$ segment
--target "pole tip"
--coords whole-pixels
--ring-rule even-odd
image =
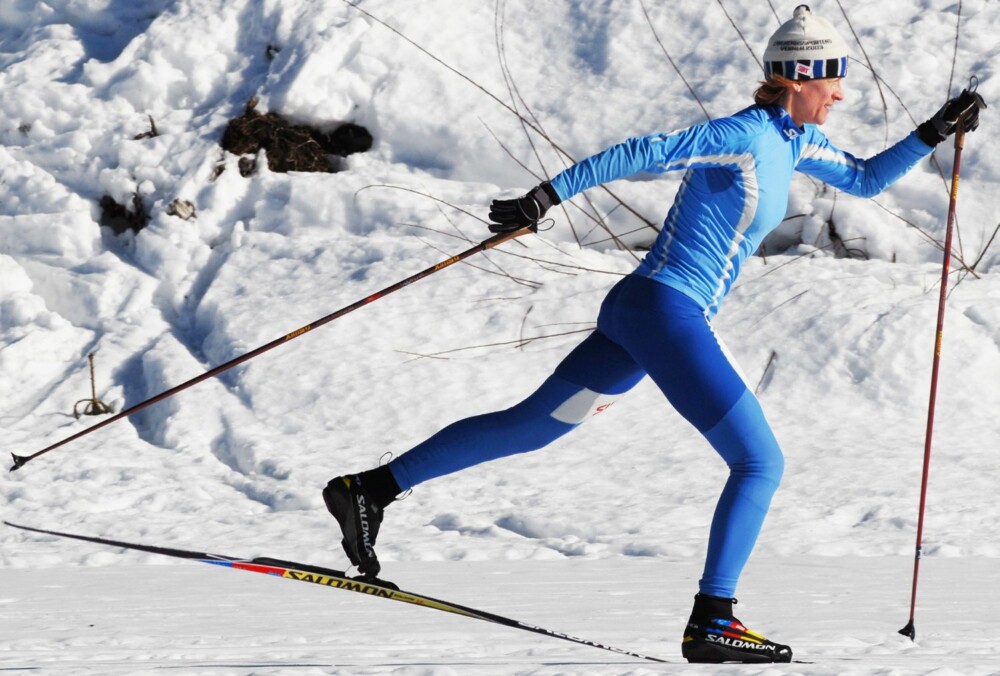
[[[13,462],[14,462],[13,466],[9,469],[9,473],[15,471],[25,464],[28,460],[28,458],[24,456],[19,456],[12,453]]]
[[[900,629],[898,633],[911,639],[911,640],[915,640],[915,628],[913,620],[911,619],[904,628]]]

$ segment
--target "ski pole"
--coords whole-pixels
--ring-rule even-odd
[[[911,594],[909,622],[898,633],[915,640],[915,629],[914,625],[919,567],[922,556],[922,542],[932,440],[934,416],[943,336],[944,322],[953,233],[956,210],[961,156],[965,140],[964,115],[959,118],[956,125],[954,162],[942,266],[941,285],[938,304],[936,334],[931,379],[922,471]]]
[[[217,376],[227,370],[364,306],[476,254],[496,247],[508,241],[532,231],[528,226],[518,230],[497,234],[454,256],[319,319],[296,330],[205,372],[200,375],[126,409],[117,414],[30,455],[22,456],[12,453],[13,465],[8,471],[13,472],[33,459],[51,451],[155,404],[207,379]]]

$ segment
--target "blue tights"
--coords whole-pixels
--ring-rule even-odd
[[[783,471],[783,456],[758,402],[725,355],[702,310],[691,298],[671,287],[631,274],[613,288],[602,305],[597,330],[576,347],[532,395],[512,408],[456,421],[388,464],[401,489],[490,460],[538,449],[555,440],[604,408],[648,374],[679,413],[696,427],[728,464],[731,473],[716,507],[710,533],[706,564],[699,591],[715,596],[733,597],[739,576],[752,550]]]

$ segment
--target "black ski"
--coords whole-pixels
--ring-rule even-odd
[[[26,531],[90,542],[101,545],[118,547],[178,558],[195,560],[200,562],[326,586],[411,604],[564,640],[628,656],[656,662],[668,662],[666,660],[572,636],[469,607],[402,590],[390,582],[375,578],[351,578],[343,571],[294,562],[264,557],[245,559],[194,551],[132,543],[31,527],[4,521],[6,525]]]

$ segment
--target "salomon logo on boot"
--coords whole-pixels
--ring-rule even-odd
[[[368,512],[366,505],[365,496],[359,491],[355,496],[359,525],[360,523],[361,542],[364,548],[365,553],[368,558],[375,559],[375,554],[369,526]]]
[[[374,548],[382,518],[382,511],[369,496],[357,474],[333,478],[323,491],[324,502],[332,515],[336,518],[343,534],[342,546],[352,564],[356,566],[362,574],[368,577],[375,577],[381,569]]]
[[[775,643],[756,633],[749,630],[737,619],[716,619],[701,623],[689,621],[682,645],[682,654],[689,662],[712,663],[732,662],[747,663],[790,662],[792,654],[790,647]]]
[[[724,662],[753,663],[790,662],[792,655],[791,647],[772,642],[760,635],[747,629],[731,612],[736,599],[698,594],[682,641],[682,654],[689,662],[706,663],[720,663]]]

